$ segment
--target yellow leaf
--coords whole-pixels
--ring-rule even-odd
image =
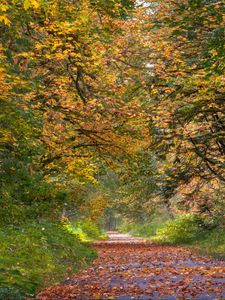
[[[9,26],[11,22],[10,21],[6,15],[2,15],[1,17],[0,15],[0,22],[4,22],[5,24],[5,25]]]
[[[39,1],[37,0],[24,0],[24,9],[27,10],[30,8],[34,8],[37,9],[40,5]]]
[[[7,5],[1,4],[0,5],[0,11],[2,12],[6,12],[9,8]]]

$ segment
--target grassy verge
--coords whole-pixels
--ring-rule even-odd
[[[211,256],[217,259],[221,259],[225,260],[225,229],[223,228],[217,228],[213,230],[205,232],[201,237],[197,240],[192,241],[191,243],[187,245],[201,254],[209,256]]]
[[[91,242],[95,240],[105,239],[107,237],[99,228],[99,227],[89,221],[85,220],[81,221],[73,222],[67,222],[64,224],[64,228],[70,233],[76,237],[83,242]]]
[[[1,241],[0,248],[0,300],[21,300],[27,297],[33,297],[36,291],[42,288],[64,279],[91,263],[97,256],[97,252],[86,245],[76,236],[70,232],[64,227],[58,224],[54,224],[47,222],[42,222],[19,227],[19,228],[8,227],[0,230],[0,237]]]
[[[123,223],[119,229],[119,232],[124,233],[129,233],[133,235],[134,236],[141,237],[150,238],[156,234],[157,229],[164,225],[162,223],[162,222],[155,220],[150,223],[141,224],[133,223]]]
[[[165,222],[155,221],[145,224],[124,224],[121,227],[121,231],[125,232],[129,232],[135,236],[141,236],[149,239],[155,242],[162,244],[179,245],[191,248],[199,253],[221,259],[225,259],[225,230],[224,226],[220,225],[215,228],[210,230],[204,228],[202,221],[199,217],[191,214],[187,214],[179,217],[174,220],[170,220]]]

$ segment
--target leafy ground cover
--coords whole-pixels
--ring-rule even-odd
[[[225,264],[224,262],[197,255],[189,250],[174,246],[153,244],[152,242],[146,242],[140,238],[137,239],[131,238],[127,235],[117,235],[114,240],[108,241],[103,241],[93,244],[99,253],[99,257],[90,268],[61,283],[44,290],[37,297],[38,300],[47,300],[58,299],[62,300],[75,299],[118,299],[122,300],[139,299],[166,299],[170,300],[177,299],[220,299],[225,297]]]
[[[89,242],[93,241],[97,239],[105,239],[106,237],[106,235],[102,232],[98,226],[94,224],[89,221],[85,220],[86,221],[68,222],[64,223],[64,227],[68,232],[72,234],[76,237],[83,242]]]
[[[225,229],[223,224],[212,229],[203,226],[201,218],[191,214],[181,216],[175,220],[171,220],[165,223],[163,227],[159,228],[156,233],[151,239],[156,242],[169,244],[184,245],[196,250],[202,254],[213,256],[217,258],[221,258],[225,259]]]
[[[201,254],[209,255],[217,258],[221,258],[225,259],[225,229],[223,224],[212,229],[203,226],[203,221],[200,217],[193,214],[189,214],[180,216],[175,219],[164,222],[157,220],[153,220],[152,222],[143,224],[125,224],[120,228],[122,232],[128,232],[135,236],[144,237],[160,244],[179,245],[189,247],[192,249],[196,250]]]
[[[28,224],[17,228],[13,227],[4,228],[0,232],[0,237],[1,241],[0,250],[0,299],[9,300],[15,300],[24,299],[27,297],[33,297],[35,292],[39,289],[64,279],[68,276],[73,274],[85,267],[97,257],[96,251],[85,245],[76,237],[60,225],[47,222]]]
[[[164,223],[159,219],[154,219],[150,222],[147,222],[143,224],[132,222],[125,222],[120,225],[119,230],[121,233],[129,233],[134,236],[139,237],[151,238],[151,237],[155,235],[157,230],[162,227]]]

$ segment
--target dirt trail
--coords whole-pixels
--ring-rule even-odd
[[[124,235],[116,233],[109,233],[110,240],[106,241],[96,242],[93,246],[99,251],[99,257],[90,268],[59,284],[51,287],[43,291],[38,295],[37,299],[42,300],[53,300],[80,299],[84,300],[105,299],[129,300],[133,299],[152,300],[194,299],[198,300],[217,299],[225,299],[225,262],[218,261],[205,257],[199,256],[188,250],[179,247],[167,246],[161,246],[146,242],[141,238],[134,238],[129,235]]]

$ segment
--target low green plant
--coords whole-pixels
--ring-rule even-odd
[[[0,237],[1,241],[0,250],[0,299],[8,300],[15,299],[19,300],[34,296],[35,292],[42,287],[50,285],[65,278],[89,264],[97,256],[96,251],[84,245],[73,235],[60,225],[47,222],[42,222],[25,225],[17,228],[10,227],[0,230]]]
[[[70,222],[66,221],[64,226],[70,233],[74,235],[83,242],[90,242],[97,239],[103,239],[107,236],[105,236],[97,225],[87,220],[81,220],[83,221],[74,222]]]
[[[156,231],[156,235],[151,239],[158,242],[161,242],[173,244],[180,244],[189,242],[196,239],[199,236],[203,233],[202,223],[200,218],[197,216],[193,214],[188,214],[177,217],[176,219],[167,221],[164,226],[160,228]]]
[[[225,229],[223,223],[213,228],[204,223],[204,220],[200,217],[191,213],[186,215],[180,216],[173,220],[166,222],[163,227],[157,230],[155,235],[150,240],[160,243],[183,245],[197,251],[202,254],[212,256],[221,259],[225,259]]]
[[[143,237],[150,238],[156,234],[156,231],[164,225],[166,220],[168,220],[168,216],[164,214],[162,217],[158,216],[157,215],[152,218],[152,220],[144,223],[140,223],[130,222],[129,221],[123,222],[119,228],[120,233],[121,232],[124,232],[132,234],[134,236],[138,236]]]
[[[205,231],[201,238],[200,238],[196,240],[191,243],[190,247],[205,255],[209,255],[219,259],[225,259],[225,229],[223,225],[212,230]]]
[[[118,229],[119,232],[124,233],[132,233],[133,235],[133,231],[136,226],[137,225],[133,222],[132,222],[124,221],[126,222],[122,222]]]

